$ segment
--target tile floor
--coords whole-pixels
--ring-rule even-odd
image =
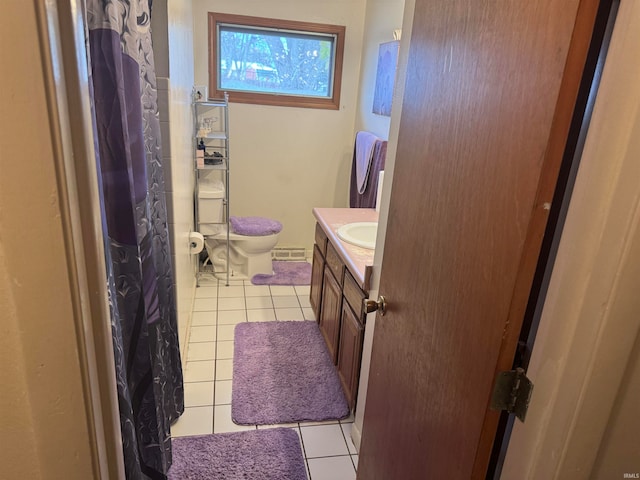
[[[231,419],[231,395],[234,327],[237,323],[246,322],[289,320],[313,320],[314,316],[309,303],[309,287],[271,286],[254,286],[248,281],[232,281],[228,287],[212,279],[201,279],[201,286],[197,288],[191,327],[187,334],[185,380],[185,413],[172,427],[173,437],[230,432],[258,428],[269,428],[269,426],[242,426],[234,424]],[[314,423],[300,423],[285,425],[296,429],[300,437],[310,480],[355,480],[358,456],[350,437],[353,418],[341,421]]]

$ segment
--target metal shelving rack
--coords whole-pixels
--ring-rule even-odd
[[[204,222],[200,222],[199,207],[199,186],[201,179],[201,175],[219,170],[224,187],[223,204],[223,222],[214,224],[221,224],[226,226],[226,259],[224,272],[216,272],[211,260],[211,272],[207,271],[198,256],[196,264],[196,277],[198,286],[201,274],[224,274],[227,287],[229,283],[230,270],[229,259],[229,168],[229,150],[228,93],[225,92],[223,99],[217,99],[193,102],[194,130],[193,144],[194,158],[193,156],[195,181],[194,196],[194,207],[195,231],[201,231],[201,227]],[[202,139],[207,150],[216,154],[204,158],[204,164],[198,161],[198,145]]]

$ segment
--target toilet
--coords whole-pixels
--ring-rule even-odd
[[[282,225],[279,221],[261,217],[231,217],[229,223],[230,227],[229,238],[230,275],[240,279],[250,279],[257,274],[273,274],[271,250],[276,246]],[[201,225],[201,232],[205,237],[205,247],[215,272],[226,272],[226,259],[227,251],[226,247],[227,237],[226,225]]]
[[[229,274],[239,279],[250,279],[257,274],[273,274],[271,250],[276,246],[282,226],[281,222],[261,217],[238,217],[230,216],[229,221],[230,230],[229,235]],[[216,274],[226,272],[227,268],[227,225],[224,221],[225,215],[224,206],[225,188],[222,182],[212,174],[200,179],[198,193],[198,225],[199,231],[205,238],[205,247]]]

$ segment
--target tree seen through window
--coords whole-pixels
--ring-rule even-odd
[[[344,27],[210,13],[210,40],[211,44],[210,73],[211,92],[229,91],[231,101],[326,108],[334,108],[338,106]]]

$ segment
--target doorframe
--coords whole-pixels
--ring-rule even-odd
[[[569,132],[551,206],[529,299],[520,333],[518,345],[512,369],[521,368],[527,371],[536,337],[543,308],[565,220],[586,140],[609,46],[619,6],[621,0],[601,0],[599,5],[589,49],[573,114],[573,118]],[[487,473],[487,478],[499,479],[511,432],[516,420],[515,416],[502,411],[500,418]]]
[[[595,107],[590,129],[567,215],[528,372],[535,386],[526,424],[517,422],[510,439],[501,478],[562,478],[564,474],[581,471],[588,477],[585,465],[592,466],[640,325],[640,319],[612,319],[609,310],[603,312],[594,302],[603,299],[612,299],[617,292],[626,292],[625,287],[640,284],[640,275],[621,278],[631,246],[640,241],[640,230],[634,232],[640,211],[640,184],[633,184],[640,177],[633,159],[634,133],[640,139],[640,63],[633,55],[640,38],[640,4],[622,1]],[[378,233],[369,298],[377,298],[387,222],[402,101],[394,101],[380,210]],[[359,450],[366,400],[375,317],[373,312],[367,317],[357,408],[352,433],[354,443]],[[415,0],[406,1],[395,98],[403,97],[409,43]],[[615,352],[616,375],[598,375],[597,365],[611,367]],[[599,392],[604,396],[593,405],[587,396]],[[635,300],[626,297],[617,299],[622,304]],[[588,327],[590,335],[576,335]],[[582,440],[586,435],[591,439],[587,446]]]
[[[42,52],[42,66],[45,82],[48,115],[55,152],[52,160],[55,165],[58,199],[63,227],[63,240],[67,254],[67,269],[71,281],[71,302],[73,306],[77,348],[82,374],[83,395],[87,411],[88,436],[86,440],[91,446],[93,470],[96,479],[125,478],[114,360],[111,320],[106,284],[106,270],[97,166],[95,161],[94,138],[89,89],[89,68],[85,40],[86,16],[85,3],[81,0],[60,0],[56,2],[35,0],[39,40]]]
[[[622,1],[620,6],[592,118],[551,277],[528,373],[535,386],[526,424],[516,422],[508,448],[501,478],[588,478],[594,464],[640,328],[640,316],[629,313],[640,311],[636,290],[640,282],[639,257],[634,250],[640,242],[640,193],[638,157],[640,151],[640,63],[633,53],[640,39],[640,4]]]

